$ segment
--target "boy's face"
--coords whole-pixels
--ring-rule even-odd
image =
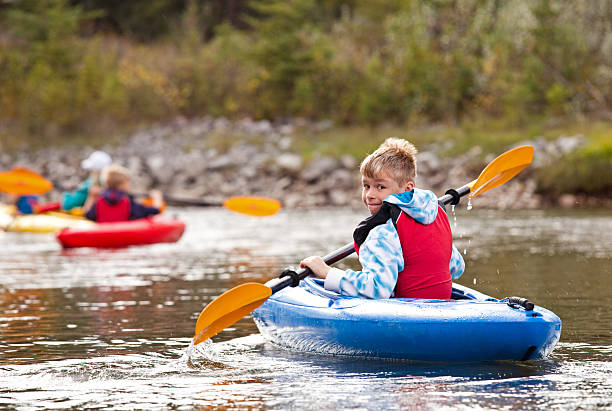
[[[412,190],[414,186],[412,182],[408,182],[400,186],[396,181],[386,174],[383,174],[373,178],[362,176],[362,199],[364,203],[368,208],[371,215],[375,214],[380,208],[384,199],[390,195]]]
[[[128,192],[130,191],[130,180],[128,179],[124,181],[117,187],[120,191]]]

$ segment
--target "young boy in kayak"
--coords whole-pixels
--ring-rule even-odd
[[[88,197],[96,198],[102,190],[100,179],[100,174],[102,170],[112,162],[111,158],[105,151],[94,151],[90,156],[81,162],[81,167],[89,172],[88,178],[81,184],[77,190],[73,191],[67,191],[62,194],[62,198],[61,205],[63,210],[70,210],[79,207],[83,207]]]
[[[359,224],[353,235],[360,262],[363,271],[342,270],[328,266],[321,257],[312,256],[303,260],[299,266],[310,268],[316,277],[325,279],[324,288],[346,295],[370,298],[410,298],[449,299],[452,291],[452,279],[458,278],[463,272],[465,265],[461,255],[452,243],[452,235],[448,219],[433,192],[415,188],[417,149],[404,139],[388,138],[376,151],[365,158],[360,167],[363,185],[362,200],[369,210],[371,216]]]
[[[150,193],[153,207],[146,206],[134,201],[133,196],[129,194],[130,184],[131,179],[129,172],[126,168],[115,164],[111,164],[102,171],[102,178],[106,187],[96,199],[86,212],[86,217],[97,222],[114,222],[132,220],[148,217],[159,213],[163,203],[161,192],[153,189]]]
[[[51,202],[39,203],[39,199],[37,195],[19,195],[9,194],[9,204],[13,204],[15,207],[14,215],[22,215],[42,213],[50,211],[60,210],[60,204],[57,202]]]

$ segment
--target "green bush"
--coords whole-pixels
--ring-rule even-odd
[[[511,126],[526,126],[537,116],[577,117],[609,108],[612,95],[610,41],[612,31],[605,16],[612,15],[612,2],[568,2],[561,0],[520,0],[505,3],[498,0],[391,1],[375,3],[362,0],[258,0],[231,6],[219,1],[209,2],[156,0],[142,19],[137,14],[141,0],[127,6],[100,1],[24,0],[0,4],[0,124],[10,132],[38,136],[107,133],[115,128],[165,120],[174,116],[216,116],[266,118],[270,119],[298,116],[352,125],[447,123],[458,124],[469,118],[501,119]],[[130,37],[116,37],[98,29],[100,24],[118,24],[118,33],[130,33]],[[237,14],[234,25],[219,25],[221,10]],[[148,25],[160,18],[153,10],[168,12],[168,21],[156,28]]]
[[[564,193],[593,195],[598,196],[612,196],[612,143],[608,142],[597,146],[593,145],[566,156],[558,160],[553,164],[540,171],[537,176],[539,193],[557,196]]]

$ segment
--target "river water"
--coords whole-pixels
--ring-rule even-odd
[[[307,255],[327,253],[349,242],[355,225],[365,216],[363,212],[340,209],[304,211],[281,211],[277,216],[261,219],[235,214],[223,209],[169,209],[187,222],[187,231],[178,243],[113,250],[62,250],[50,234],[0,233],[0,407],[21,409],[88,408],[139,409],[247,408],[261,409],[612,409],[612,210],[537,211],[480,211],[476,202],[474,210],[459,209],[450,218],[457,246],[464,254],[468,269],[458,282],[498,298],[514,295],[523,296],[557,313],[564,323],[560,342],[547,360],[526,362],[499,362],[466,364],[399,362],[293,353],[265,342],[249,316],[197,348],[189,347],[197,316],[207,303],[226,290],[247,281],[264,282]],[[357,268],[357,259],[351,256],[337,266]]]

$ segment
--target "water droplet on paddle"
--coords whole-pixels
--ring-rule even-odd
[[[467,211],[469,211],[473,208],[472,203],[472,199],[470,198],[468,198]]]

